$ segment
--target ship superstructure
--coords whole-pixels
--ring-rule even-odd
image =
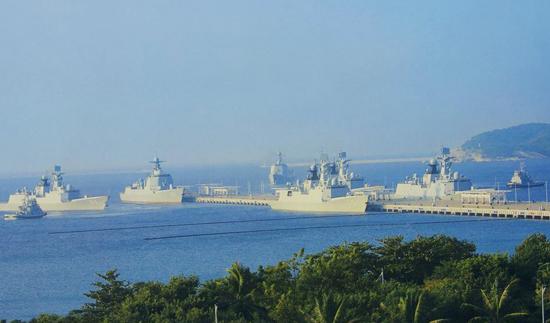
[[[171,175],[163,171],[160,164],[164,162],[157,157],[149,163],[153,163],[153,169],[149,176],[145,180],[141,179],[126,187],[120,195],[121,201],[126,203],[147,204],[173,204],[182,203],[184,192],[184,188],[180,186],[175,186]]]
[[[521,161],[519,170],[515,170],[513,175],[511,179],[507,184],[508,187],[513,188],[529,188],[543,186],[546,184],[543,182],[538,182],[533,180],[529,175],[525,167],[525,163]]]
[[[108,196],[97,196],[91,197],[81,195],[80,191],[69,184],[65,184],[63,180],[64,173],[61,170],[61,166],[56,165],[51,175],[51,179],[46,176],[42,176],[39,182],[35,187],[33,192],[31,192],[40,208],[47,212],[84,211],[98,211],[102,210],[106,207],[108,200]],[[0,210],[4,210],[15,211],[23,204],[29,193],[25,188],[11,195],[7,203],[0,204]]]
[[[298,182],[285,188],[280,188],[275,190],[276,200],[270,203],[272,209],[277,210],[320,213],[335,213],[362,214],[366,212],[368,197],[360,192],[354,193],[350,187],[358,185],[357,181],[360,177],[356,177],[349,171],[348,162],[344,152],[337,161],[331,162],[326,158],[323,157],[319,163],[315,163],[309,168],[307,178],[302,183]]]
[[[270,167],[269,180],[270,185],[274,188],[279,187],[283,187],[293,182],[295,178],[292,171],[287,164],[283,162],[283,157],[280,151],[277,156],[277,161]]]
[[[422,178],[418,178],[416,174],[406,178],[405,182],[398,184],[393,198],[420,199],[441,199],[453,195],[457,192],[471,190],[472,184],[470,180],[462,175],[458,172],[452,170],[452,164],[454,157],[451,156],[449,148],[442,148],[441,154],[427,163],[427,168]]]

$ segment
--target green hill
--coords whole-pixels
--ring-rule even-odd
[[[461,149],[465,155],[472,157],[474,159],[499,159],[522,158],[541,158],[550,157],[550,124],[542,123],[530,123],[503,129],[494,130],[479,134],[473,137],[462,145]]]

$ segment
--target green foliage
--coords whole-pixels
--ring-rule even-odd
[[[447,236],[437,235],[430,237],[419,237],[409,242],[405,242],[402,236],[386,238],[380,241],[383,245],[376,250],[380,257],[380,263],[387,278],[395,279],[399,281],[406,282],[411,281],[417,283],[422,283],[424,279],[431,275],[436,267],[447,261],[460,260],[473,256],[475,249],[475,245]]]
[[[512,279],[501,292],[498,288],[498,282],[497,280],[489,291],[483,289],[481,290],[482,302],[481,306],[478,306],[467,303],[463,304],[463,308],[469,308],[478,314],[471,318],[469,322],[484,322],[495,323],[515,321],[521,319],[525,319],[528,315],[528,313],[520,311],[512,312],[507,312],[508,309],[511,302],[511,295],[513,287],[518,283],[518,279]]]
[[[92,301],[65,316],[42,314],[33,319],[32,323],[159,322],[214,322],[214,307],[218,308],[219,323],[270,322],[292,323],[361,322],[389,323],[462,322],[472,321],[485,322],[502,322],[507,321],[540,322],[540,287],[550,284],[550,242],[542,235],[532,235],[520,244],[512,258],[505,254],[475,254],[475,247],[471,243],[446,236],[437,235],[405,241],[403,237],[387,237],[376,246],[366,242],[348,243],[332,247],[315,254],[305,255],[303,249],[289,259],[270,266],[261,267],[255,272],[236,262],[228,270],[225,277],[200,283],[197,277],[175,276],[167,282],[139,282],[131,284],[121,279],[115,269],[99,275],[100,279],[86,295]],[[548,292],[544,299],[550,301]]]
[[[126,297],[130,294],[131,290],[129,283],[123,280],[119,280],[119,273],[115,270],[110,270],[103,274],[97,274],[101,279],[103,281],[98,281],[92,284],[96,289],[84,294],[95,302],[85,304],[83,308],[80,312],[87,320],[96,321],[100,321],[105,319],[119,308]]]
[[[511,257],[512,264],[517,275],[523,282],[533,285],[536,283],[537,273],[541,265],[550,263],[550,242],[543,234],[533,234],[521,243],[516,249],[515,254]]]
[[[346,296],[339,295],[335,295],[331,293],[327,293],[315,298],[315,303],[311,315],[306,314],[307,322],[316,323],[348,323],[357,322],[360,320],[346,317],[347,309],[347,300]]]
[[[330,292],[345,293],[356,290],[362,287],[366,284],[365,280],[374,280],[377,261],[377,256],[374,252],[374,247],[368,243],[353,243],[329,248],[321,253],[307,257],[305,261],[301,266],[300,274],[297,280],[298,289],[306,291],[308,296]]]
[[[463,260],[446,262],[436,269],[432,279],[447,279],[449,283],[447,286],[449,289],[457,292],[462,300],[469,300],[475,303],[480,301],[479,290],[484,289],[489,289],[496,281],[501,285],[511,280],[510,263],[507,255],[499,254],[491,255],[477,255]]]

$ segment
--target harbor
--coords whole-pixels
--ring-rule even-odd
[[[369,216],[369,212],[401,213],[422,214],[432,214],[462,216],[470,216],[519,219],[550,220],[550,204],[543,202],[530,203],[526,202],[499,204],[464,204],[457,201],[438,201],[435,203],[427,201],[408,201],[378,200],[378,201],[368,201],[367,211],[361,215]],[[204,196],[195,198],[195,203],[236,205],[247,206],[258,206],[269,207],[276,199],[271,196]]]
[[[334,161],[330,162],[328,156],[321,156],[321,163],[310,165],[304,185],[293,184],[295,177],[283,161],[281,152],[270,169],[269,180],[276,195],[238,195],[238,188],[219,186],[214,189],[201,191],[213,193],[209,196],[198,196],[193,200],[198,203],[255,206],[266,206],[276,210],[324,213],[322,205],[330,201],[336,201],[332,195],[320,196],[316,201],[310,192],[312,186],[327,190],[344,189],[339,197],[344,204],[349,205],[352,199],[357,199],[366,206],[363,210],[360,204],[349,210],[332,208],[331,211],[338,213],[350,213],[360,215],[367,215],[371,212],[449,215],[517,219],[550,220],[550,207],[548,202],[532,202],[530,195],[531,183],[536,183],[528,176],[523,161],[507,186],[512,188],[516,196],[514,201],[507,200],[507,196],[512,190],[502,190],[498,188],[476,188],[470,179],[452,169],[454,159],[447,148],[442,148],[441,153],[426,162],[427,167],[424,175],[420,178],[416,173],[405,178],[404,182],[398,184],[396,190],[388,189],[384,186],[368,186],[362,177],[351,172],[345,151],[340,153]],[[517,187],[527,188],[528,202],[517,201]],[[300,196],[297,205],[292,203],[285,209],[277,207],[281,200],[297,200],[296,195]],[[313,207],[305,207],[309,203],[314,203]]]

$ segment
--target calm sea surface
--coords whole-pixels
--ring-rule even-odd
[[[0,319],[28,319],[39,313],[45,312],[62,314],[87,302],[83,294],[90,289],[96,273],[117,267],[123,278],[131,281],[154,280],[166,281],[171,275],[194,274],[203,279],[222,277],[232,262],[238,261],[253,268],[288,258],[302,247],[309,253],[317,252],[329,246],[348,241],[372,241],[390,235],[404,235],[407,239],[420,235],[446,234],[475,242],[479,252],[513,252],[515,246],[531,233],[540,232],[550,235],[550,221],[486,219],[464,217],[409,214],[370,214],[366,216],[320,216],[301,214],[278,213],[262,207],[249,207],[189,204],[168,207],[121,205],[116,195],[124,186],[143,174],[118,174],[114,175],[96,175],[66,176],[66,181],[81,189],[83,194],[111,194],[110,204],[105,212],[91,213],[51,214],[42,219],[22,221],[0,221]],[[173,169],[172,173],[177,183],[188,185],[209,182],[219,182],[229,185],[240,185],[246,193],[249,182],[252,191],[257,192],[266,180],[267,169],[254,166]],[[511,162],[493,163],[460,163],[454,168],[469,176],[477,187],[490,187],[505,184],[518,164]],[[364,175],[369,183],[393,186],[411,172],[423,173],[423,167],[419,162],[354,166],[355,172]],[[0,179],[0,200],[6,200],[10,193],[23,186],[32,187],[37,178]],[[528,163],[529,173],[538,180],[550,182],[550,160],[537,160]],[[545,187],[531,190],[531,200],[546,200]],[[527,191],[517,191],[518,200],[527,200]],[[153,240],[149,238],[183,235],[187,237]],[[202,234],[235,232],[247,231],[239,234],[207,235]],[[306,170],[297,168],[296,173],[301,176]],[[516,193],[512,192],[508,198],[515,199]]]

